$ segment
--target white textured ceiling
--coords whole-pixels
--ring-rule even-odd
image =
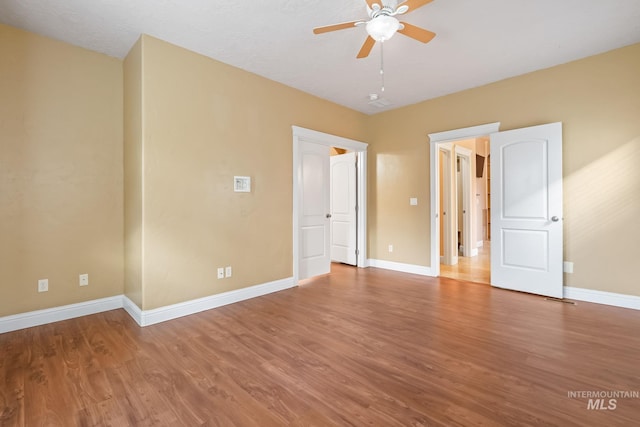
[[[368,114],[395,108],[640,42],[640,0],[437,0],[403,16],[401,20],[426,28],[437,33],[436,39],[426,45],[398,34],[384,44],[385,92],[383,96],[392,104],[382,109],[368,105],[369,93],[380,93],[380,50],[378,44],[367,59],[355,58],[366,36],[365,28],[361,27],[318,35],[312,33],[312,27],[368,18],[365,0],[0,0],[0,22],[123,59],[142,32],[221,61]]]

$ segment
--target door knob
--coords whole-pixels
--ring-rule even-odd
[[[554,222],[558,222],[559,220],[560,219],[556,216],[554,216],[550,219]]]
[[[332,215],[328,213],[327,215],[326,213],[326,218],[331,218]]]

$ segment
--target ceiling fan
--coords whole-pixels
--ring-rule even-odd
[[[410,12],[433,1],[434,0],[406,0],[399,4],[397,0],[365,0],[368,6],[369,20],[362,20],[354,21],[314,28],[313,33],[318,34],[366,25],[368,36],[356,58],[364,58],[369,55],[376,41],[383,42],[390,39],[397,32],[419,41],[423,43],[427,43],[435,37],[435,33],[419,27],[404,22],[400,22],[395,16]]]

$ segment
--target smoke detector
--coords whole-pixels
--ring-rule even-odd
[[[369,100],[368,105],[370,105],[379,108],[384,108],[392,104],[389,100],[388,100],[379,96],[379,95],[375,93],[371,93],[368,97]]]

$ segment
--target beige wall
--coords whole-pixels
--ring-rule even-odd
[[[179,302],[285,278],[292,277],[292,124],[359,140],[364,140],[366,116],[274,82],[147,36],[142,36],[143,144],[142,212],[144,233],[142,239],[142,308],[147,310]],[[252,193],[233,193],[233,175],[249,175],[252,180]],[[233,277],[221,280],[216,279],[216,267],[233,266]]]
[[[5,26],[0,24],[0,218],[0,316],[57,306],[121,294],[123,269],[122,234],[122,63],[115,59]],[[49,278],[49,292],[37,293],[37,280]],[[77,285],[80,273],[89,273],[90,286],[81,288]]]
[[[564,122],[565,230],[565,259],[575,262],[575,274],[565,277],[569,286],[640,295],[635,283],[636,242],[640,239],[640,82],[640,44],[382,114],[369,117],[144,35],[124,62],[0,25],[0,118],[0,316],[83,301],[125,293],[144,310],[292,276],[291,198],[292,174],[292,124],[370,143],[369,196],[369,257],[419,265],[429,265],[429,157],[427,134],[501,120],[503,130],[557,121]],[[251,175],[253,192],[241,195],[232,191],[233,175]],[[233,278],[216,280],[215,268],[232,265]],[[37,294],[37,279],[50,278],[50,292]],[[78,288],[79,273],[90,273],[90,286]],[[419,206],[409,206],[409,197],[419,197]],[[387,253],[388,244],[394,244],[394,253]]]
[[[429,201],[429,144],[427,134],[498,121],[505,130],[552,122],[563,122],[563,139],[565,259],[575,263],[575,274],[565,276],[565,285],[640,296],[634,267],[637,263],[637,243],[640,239],[640,119],[640,43],[603,54],[377,115],[370,118],[368,139],[370,143],[369,213],[370,257],[427,266],[430,260]],[[420,210],[410,207],[407,200],[411,194],[420,198]],[[390,255],[385,248],[391,242],[395,251]]]
[[[124,242],[125,267],[124,272],[124,293],[132,302],[142,307],[142,242],[143,227],[142,219],[143,191],[142,176],[143,160],[142,149],[143,137],[142,130],[143,126],[142,69],[142,38],[130,50],[124,61],[123,72],[124,80]]]

